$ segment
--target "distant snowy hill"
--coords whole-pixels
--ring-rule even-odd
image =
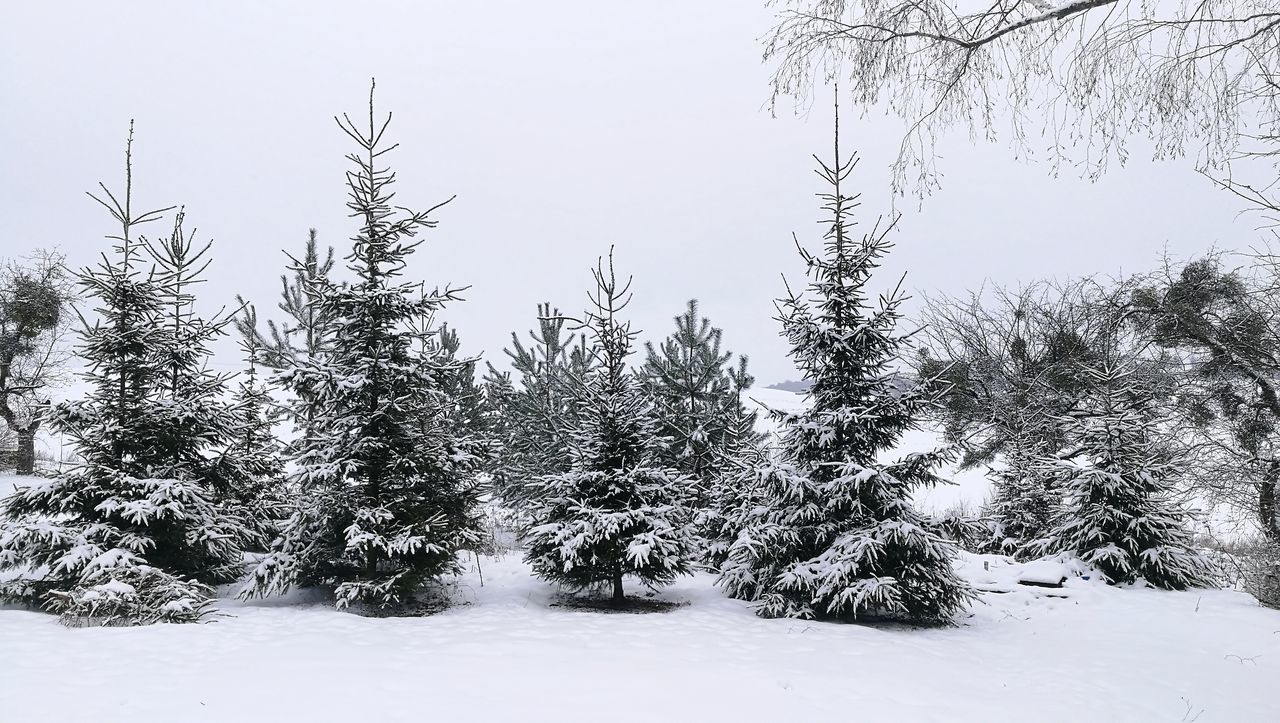
[[[774,390],[792,392],[799,394],[806,392],[811,385],[808,381],[789,380],[770,385],[764,388]]]

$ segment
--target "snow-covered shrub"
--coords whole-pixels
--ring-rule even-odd
[[[1257,535],[1226,544],[1215,544],[1211,546],[1212,558],[1233,586],[1252,595],[1262,604],[1269,607],[1280,608],[1280,544],[1261,535]]]
[[[71,627],[99,625],[108,626],[195,622],[205,615],[213,597],[212,587],[196,582],[182,579],[150,566],[140,565],[108,568],[84,577],[81,583],[68,591],[52,591],[46,599],[45,608],[59,615],[63,623]]]

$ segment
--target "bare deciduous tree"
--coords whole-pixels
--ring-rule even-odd
[[[962,467],[972,468],[991,463],[1015,439],[1030,434],[1045,453],[1058,453],[1066,443],[1061,428],[1062,418],[1091,387],[1085,369],[1094,364],[1131,362],[1136,354],[1131,340],[1118,337],[1114,315],[1100,299],[1107,293],[1097,282],[1088,278],[1062,282],[1036,281],[1017,288],[987,287],[966,297],[929,296],[921,314],[916,371],[921,378],[938,376],[948,384],[941,403],[933,412],[947,440],[965,445]]]
[[[766,37],[765,58],[776,65],[771,84],[774,103],[788,96],[804,103],[815,80],[841,81],[865,110],[882,104],[909,124],[894,167],[895,190],[926,192],[937,184],[933,146],[941,132],[958,126],[972,136],[1009,144],[1020,157],[1045,152],[1055,171],[1063,164],[1078,166],[1084,175],[1095,178],[1113,161],[1125,162],[1133,138],[1150,140],[1157,158],[1193,157],[1199,168],[1221,170],[1241,154],[1275,154],[1274,146],[1254,147],[1249,141],[1280,137],[1280,2],[1274,0],[983,0],[773,0],[779,9],[778,23]]]

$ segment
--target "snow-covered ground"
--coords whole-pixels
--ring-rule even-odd
[[[457,605],[431,617],[370,619],[340,611],[304,590],[284,599],[243,604],[227,589],[210,624],[68,630],[47,614],[0,606],[0,723],[12,721],[433,721],[857,721],[1280,721],[1280,697],[1273,688],[1280,671],[1280,612],[1261,608],[1247,595],[1226,591],[1167,592],[1109,588],[1093,580],[1071,578],[1062,590],[1019,585],[1017,580],[1046,581],[1058,574],[1043,563],[1015,565],[1000,557],[965,556],[958,562],[961,573],[982,591],[980,599],[954,628],[926,629],[758,619],[745,603],[725,598],[704,573],[661,591],[659,598],[686,604],[669,612],[630,615],[555,607],[556,589],[533,578],[517,554],[482,559],[483,581],[475,565],[452,588]],[[952,499],[982,500],[986,480],[970,472],[953,487],[920,500],[926,507],[943,508]],[[796,405],[803,397],[773,390],[752,390],[756,400],[773,407]],[[936,439],[921,431],[904,440],[903,451],[928,448]],[[0,497],[20,479],[0,476]]]
[[[11,492],[14,488],[23,478],[10,474],[0,473],[0,499],[2,499]]]
[[[1114,588],[1074,577],[1060,590],[1019,586],[1016,579],[1025,572],[1044,579],[1046,570],[1008,564],[1003,558],[966,556],[959,564],[964,576],[987,591],[955,628],[917,629],[758,619],[744,603],[725,598],[703,573],[661,591],[660,598],[688,604],[669,612],[640,614],[594,612],[554,607],[556,589],[533,578],[517,555],[482,559],[483,585],[475,567],[455,583],[456,607],[430,617],[377,619],[341,612],[303,591],[284,599],[246,604],[220,599],[218,617],[203,625],[67,629],[48,614],[0,607],[0,721],[117,721],[134,723],[184,721],[556,721],[989,721],[1280,721],[1275,682],[1280,674],[1280,612],[1261,608],[1247,595],[1224,591],[1168,592]]]

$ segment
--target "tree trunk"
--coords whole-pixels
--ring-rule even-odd
[[[1273,541],[1280,542],[1280,526],[1277,519],[1277,487],[1280,483],[1280,470],[1273,464],[1267,475],[1263,479],[1259,489],[1258,508],[1259,521],[1264,534]]]
[[[16,475],[34,475],[35,461],[35,430],[32,426],[25,429],[16,429],[17,441],[18,448],[16,458]]]
[[[623,575],[621,569],[615,571],[613,581],[612,597],[611,601],[614,606],[620,606],[625,602],[625,598],[623,586]]]

